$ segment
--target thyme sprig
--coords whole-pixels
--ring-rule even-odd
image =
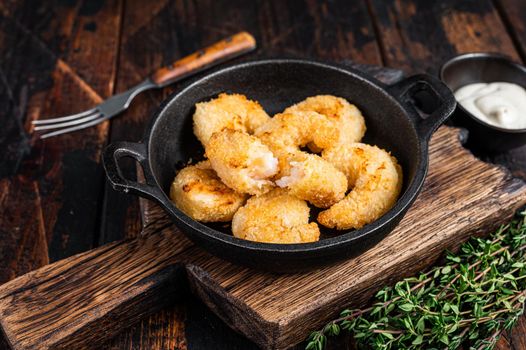
[[[516,216],[509,224],[501,226],[497,231],[485,238],[473,238],[462,245],[458,253],[447,253],[445,263],[417,276],[401,280],[392,287],[383,288],[375,295],[372,306],[362,309],[342,311],[340,317],[327,323],[322,329],[312,333],[308,339],[306,350],[321,350],[325,347],[328,336],[338,335],[342,330],[349,331],[353,336],[359,349],[456,349],[462,344],[474,350],[493,349],[502,332],[511,328],[523,312],[526,298],[526,210]]]

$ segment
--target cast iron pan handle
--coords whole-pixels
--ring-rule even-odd
[[[110,183],[115,190],[127,193],[130,192],[146,198],[154,200],[163,205],[166,205],[163,192],[157,187],[146,157],[146,149],[145,145],[141,143],[123,142],[116,142],[107,146],[104,151],[102,159],[105,170]],[[124,177],[119,166],[119,160],[125,157],[131,157],[141,165],[145,179],[145,183],[141,183],[129,180]]]
[[[411,117],[419,135],[424,141],[428,141],[435,130],[449,117],[456,107],[456,100],[452,92],[446,85],[436,78],[429,75],[422,74],[412,76],[388,87],[388,90],[406,107]],[[418,93],[424,93],[428,100],[424,102],[424,106],[418,106],[417,97]],[[423,108],[427,112],[422,112]]]

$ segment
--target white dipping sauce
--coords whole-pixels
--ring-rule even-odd
[[[476,83],[467,85],[460,88],[454,93],[457,100],[466,110],[479,119],[489,124],[499,127],[509,129],[521,129],[526,128],[526,90],[522,87],[516,84],[504,82],[494,82],[492,83]]]

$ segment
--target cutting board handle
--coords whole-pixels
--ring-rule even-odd
[[[186,265],[187,256],[186,252],[191,244],[172,232],[162,232],[143,238],[106,245],[88,252],[65,259],[39,269],[6,283],[0,287],[0,324],[12,348],[16,350],[45,349],[60,349],[95,348],[104,341],[143,318],[170,305],[187,294],[188,288]],[[157,244],[171,246],[164,249],[155,249]]]

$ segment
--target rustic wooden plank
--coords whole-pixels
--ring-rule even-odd
[[[149,74],[158,68],[200,48],[199,44],[211,44],[213,40],[209,42],[195,42],[190,31],[180,31],[180,24],[173,26],[185,15],[176,17],[174,10],[175,2],[159,1],[148,2],[140,1],[127,1],[122,26],[123,30],[120,45],[119,68],[116,85],[117,91],[122,91],[140,82]],[[185,303],[179,303],[170,309],[143,319],[139,324],[122,332],[103,347],[110,349],[130,348],[135,349],[160,349],[175,348],[166,346],[165,340],[168,333],[170,344],[182,349],[186,348],[184,325],[186,312]],[[142,229],[142,220],[137,199],[114,191],[106,184],[104,195],[103,216],[99,240],[100,244],[138,235]],[[149,92],[137,97],[130,109],[117,119],[113,120],[110,141],[123,140],[139,140],[142,136],[145,127],[155,109],[172,90],[172,86],[161,91]],[[125,174],[131,178],[135,176],[135,164],[128,163],[123,167]],[[234,33],[221,33],[214,39],[218,40],[223,37]],[[157,327],[163,331],[156,331]]]
[[[55,2],[37,3],[29,1],[8,1],[0,3],[0,116],[2,126],[0,133],[0,146],[3,150],[0,156],[1,220],[0,240],[2,244],[0,255],[1,264],[0,283],[48,263],[48,247],[51,243],[53,260],[92,247],[93,236],[97,234],[97,192],[103,176],[97,155],[104,140],[96,130],[76,135],[82,139],[65,138],[44,143],[31,136],[30,120],[74,111],[100,100],[99,94],[108,94],[111,88],[106,79],[112,80],[111,42],[119,31],[114,21],[120,14],[114,6],[121,3],[112,1],[102,5],[96,14],[89,11],[93,3],[83,5],[78,2]],[[78,236],[72,240],[65,240],[69,232],[78,232]],[[97,19],[99,25],[98,29],[91,24]],[[5,343],[0,340],[0,348],[5,348]],[[99,33],[104,36],[98,40]],[[92,163],[99,169],[94,170]]]
[[[49,263],[48,257],[47,240],[45,234],[43,217],[36,182],[19,176],[13,178],[0,180],[0,235],[2,242],[0,253],[3,262],[0,268],[0,284],[39,267]],[[11,203],[18,203],[22,201],[32,204],[25,207],[23,209],[12,206]],[[32,220],[27,220],[28,216]]]
[[[185,322],[189,324],[187,333],[180,335],[186,337],[186,343],[193,349],[207,349],[209,344],[213,342],[216,349],[250,349],[254,346],[227,327],[205,307],[201,301],[194,299],[189,307],[187,302],[181,303],[174,308],[178,311],[172,315],[177,319],[166,318],[165,330],[168,334],[173,324],[178,325],[182,320],[176,318],[184,314],[189,315]],[[145,228],[143,232],[154,232],[170,224],[166,219],[164,212],[160,211],[158,206],[150,200],[140,199],[140,205],[142,216],[142,221]],[[151,348],[142,345],[145,338],[149,339],[149,332],[147,327],[133,327],[128,331],[124,332],[109,343],[105,348],[114,349],[126,339],[125,344],[133,348]],[[401,71],[367,65],[362,65],[346,61],[345,65],[368,73],[386,84],[392,84],[402,78]],[[347,337],[343,335],[336,342],[332,341],[328,349],[341,349],[344,344],[349,346]],[[149,318],[159,319],[159,315],[154,315]],[[141,177],[142,172],[138,169],[137,176]],[[142,324],[151,322],[144,320]],[[144,338],[143,334],[147,334],[148,336]],[[199,328],[199,332],[193,331]],[[178,326],[177,330],[182,330]],[[206,332],[206,337],[202,335]]]
[[[275,1],[261,3],[240,1],[201,1],[193,3],[185,3],[178,1],[158,1],[154,2],[128,1],[125,10],[117,86],[118,90],[124,89],[138,82],[159,66],[221,38],[241,30],[247,30],[256,37],[259,49],[257,53],[246,59],[256,56],[291,56],[316,57],[336,61],[348,59],[363,63],[380,64],[381,58],[365,3],[360,2],[350,3],[343,1],[324,3],[305,1],[294,3]],[[106,191],[103,227],[100,242],[104,243],[122,238],[134,236],[141,230],[136,199],[116,192],[108,187]],[[111,140],[139,140],[142,136],[142,131],[156,107],[167,94],[178,89],[177,85],[160,92],[154,92],[139,97],[126,114],[112,122]],[[116,348],[122,339],[132,339],[125,345],[142,349],[142,340],[151,331],[146,327],[135,327],[128,334],[122,335],[106,346]],[[236,334],[230,332],[220,337],[225,347],[247,347],[245,342],[240,343]],[[196,317],[194,324],[213,317],[206,308],[199,308],[204,312]],[[188,343],[202,344],[197,334],[189,332]],[[173,316],[181,316],[187,308],[183,302]],[[127,175],[133,178],[135,169],[131,163],[127,168]],[[179,324],[181,320],[174,319],[170,321],[166,319],[167,333],[171,324]],[[143,218],[151,219],[150,215],[140,212]],[[151,324],[148,320],[142,324]]]
[[[150,313],[169,306],[176,300],[175,295],[185,296],[186,287],[179,282],[184,281],[184,268],[165,259],[173,254],[183,256],[188,248],[189,241],[182,239],[170,242],[171,246],[166,253],[159,253],[167,236],[173,237],[172,233],[165,230],[147,241],[139,239],[134,241],[108,245],[52,264],[13,280],[20,281],[15,290],[0,292],[0,298],[24,302],[16,294],[25,291],[30,292],[34,281],[39,280],[43,281],[42,290],[53,290],[56,282],[63,284],[63,290],[55,305],[49,299],[33,300],[26,305],[22,323],[17,324],[24,329],[32,323],[32,333],[37,331],[42,332],[32,347],[36,349],[52,348],[69,349],[74,348],[95,347],[104,339],[116,334],[121,329],[137,322],[142,316],[137,314],[133,315],[130,311],[136,307],[146,308]],[[108,274],[96,267],[108,263],[108,259],[118,261],[122,269],[139,272],[130,274],[131,279],[122,279],[117,270]],[[9,328],[2,328],[14,349],[23,348],[33,342],[32,336],[12,337]],[[55,318],[53,310],[57,305],[67,308],[69,317]],[[153,278],[140,272],[141,266],[153,268],[160,273]],[[2,314],[6,321],[16,315],[2,307]],[[38,309],[44,311],[40,316],[29,315]],[[95,310],[90,307],[93,302],[102,307]],[[66,329],[75,330],[65,337],[63,331]],[[93,317],[99,319],[94,323],[88,320]],[[147,264],[142,259],[150,254]],[[125,304],[120,300],[123,296],[128,300]],[[12,280],[3,286],[14,285]],[[125,250],[118,249],[122,245],[127,246]],[[85,288],[77,288],[82,284],[86,284]],[[79,343],[82,338],[88,341]],[[89,282],[99,280],[94,284]]]
[[[0,52],[3,58],[0,62],[0,119],[3,126],[0,132],[0,146],[3,150],[0,155],[0,228],[0,240],[2,244],[0,251],[0,259],[3,263],[0,269],[0,283],[4,282],[39,267],[48,262],[47,242],[37,183],[30,174],[18,175],[22,162],[31,150],[30,141],[24,127],[25,114],[28,108],[28,96],[36,92],[48,83],[50,77],[43,74],[51,72],[54,62],[51,57],[41,57],[20,25],[7,17],[18,10],[16,4],[8,3],[0,7]],[[26,65],[20,65],[17,61],[18,55],[23,52],[39,58],[39,62],[31,61]],[[39,69],[44,73],[29,84],[28,80],[34,77],[34,72]]]
[[[52,251],[51,258],[55,259],[90,248],[97,231],[98,213],[97,202],[104,174],[99,163],[100,150],[105,141],[107,126],[103,125],[78,133],[43,142],[31,135],[31,120],[54,115],[67,114],[90,106],[111,92],[111,81],[115,68],[113,46],[118,35],[119,1],[111,1],[101,5],[96,13],[89,13],[88,5],[66,3],[56,4],[25,1],[4,3],[0,7],[2,18],[1,50],[3,59],[1,65],[3,86],[7,91],[7,100],[1,99],[9,106],[1,112],[2,123],[8,127],[1,129],[2,148],[10,150],[3,155],[1,176],[18,175],[36,181],[35,193],[27,197],[19,196],[17,202],[8,204],[20,208],[30,207],[34,196],[40,197],[46,235]],[[86,29],[85,25],[96,19],[99,24],[95,31]],[[76,236],[70,236],[71,232],[78,232]],[[25,216],[26,221],[33,218]]]
[[[217,18],[221,18],[220,26],[225,22],[225,18],[235,18],[238,23],[248,18],[258,18],[260,23],[264,23],[265,29],[261,31],[261,38],[257,27],[254,31],[265,51],[277,55],[303,55],[313,57],[322,57],[326,59],[345,58],[352,56],[357,61],[379,63],[381,60],[377,54],[378,48],[368,45],[368,50],[361,56],[355,54],[356,50],[352,42],[356,33],[348,35],[340,35],[346,30],[355,31],[359,20],[365,21],[369,17],[362,12],[352,9],[337,2],[333,5],[310,3],[299,10],[297,4],[293,6],[271,4],[267,4],[257,11],[254,6],[240,10],[236,4],[225,10],[220,2],[205,5],[207,9],[203,15],[210,15],[201,21],[208,24],[207,29],[213,31]],[[443,34],[433,32],[442,25],[435,22],[440,10],[446,16],[449,12],[469,10],[469,6],[466,2],[457,4],[457,8],[452,8],[452,4],[446,2],[441,9],[436,6],[426,11],[419,11],[418,16],[424,15],[421,20],[410,20],[414,34],[420,37],[426,46],[430,46],[433,54],[438,50],[444,59],[452,55],[451,45],[442,45]],[[504,155],[489,160],[512,167],[514,175],[523,175],[523,165],[520,157]],[[411,63],[406,66],[410,71],[414,71],[417,66],[429,69],[431,65],[440,65],[439,59],[429,60],[429,56],[424,56],[415,64]],[[199,26],[198,20],[204,16],[194,16],[194,8],[184,9],[187,22],[183,25]],[[492,37],[487,38],[487,28],[484,23],[475,26],[485,29],[483,33],[475,31],[475,35],[482,35],[482,43],[476,44],[483,48],[485,43],[495,41]],[[464,29],[472,19],[476,23],[478,14],[472,11],[472,16],[459,17],[458,21]],[[361,28],[362,32],[367,34],[365,42],[375,36],[369,23],[365,29]],[[492,29],[499,20],[496,16],[490,15],[486,21]],[[403,44],[411,46],[413,42],[405,42],[401,40],[395,44]],[[399,58],[407,63],[412,56]],[[500,38],[502,31],[493,35]],[[305,8],[309,10],[307,15],[302,12]],[[350,37],[349,42],[340,39]],[[420,8],[428,6],[421,2]],[[358,48],[363,50],[365,46],[361,44]],[[226,16],[217,16],[216,11]],[[489,7],[487,2],[483,7]],[[335,47],[339,50],[329,50]],[[200,3],[194,5],[199,8]],[[430,42],[429,38],[436,40]],[[403,22],[408,22],[406,17]],[[522,154],[519,149],[518,154]]]
[[[420,1],[387,1],[367,0],[380,35],[380,42],[386,65],[403,68],[408,72],[427,72],[436,75],[440,67],[446,60],[457,54],[476,51],[489,51],[502,53],[517,61],[524,57],[525,4],[521,1],[505,0],[492,1],[486,0],[474,2],[470,1],[442,1],[438,2]],[[474,151],[481,159],[508,167],[514,176],[526,179],[526,146],[503,154],[490,155]],[[504,338],[498,344],[503,349],[510,349]],[[525,332],[519,331],[514,332],[514,337]]]
[[[494,2],[500,14],[518,53],[522,60],[523,65],[526,61],[526,2],[518,0],[496,0]],[[515,176],[526,179],[526,146],[505,153],[491,157],[491,160],[499,164],[501,164],[509,168]],[[526,334],[526,328],[522,335]],[[526,317],[523,323],[526,323]]]
[[[47,150],[43,155],[43,163],[48,164],[58,159],[61,163],[61,169],[47,173],[45,178],[57,178],[61,181],[45,181],[40,187],[44,198],[43,204],[47,209],[44,214],[49,217],[57,217],[56,221],[48,220],[52,227],[53,236],[50,245],[53,261],[87,249],[92,246],[98,235],[100,208],[98,204],[102,196],[103,172],[100,163],[101,151],[106,142],[109,124],[104,123],[77,133],[46,141]],[[66,64],[65,74],[69,73],[68,68],[75,72],[82,81],[74,80],[75,84],[71,86],[67,80],[56,82],[55,86],[60,86],[61,90],[55,90],[53,95],[60,99],[50,101],[57,106],[47,114],[61,115],[91,107],[103,98],[111,95],[113,91],[121,16],[122,0],[113,0],[105,2],[83,2],[71,20],[73,24],[69,32],[64,33],[72,38],[62,59]],[[55,148],[63,150],[55,154],[48,151]],[[85,98],[79,101],[82,95],[88,95],[89,99]],[[81,96],[75,97],[78,92]],[[95,98],[94,93],[100,96]],[[59,19],[62,14],[58,13]]]
[[[186,3],[178,1],[161,1],[157,2],[131,1],[126,4],[119,62],[119,72],[117,80],[117,91],[124,90],[137,83],[154,70],[174,59],[241,30],[246,30],[255,36],[259,47],[257,55],[270,56],[278,55],[315,56],[333,60],[352,59],[362,63],[377,64],[381,62],[372,27],[368,20],[367,11],[363,3],[341,6],[343,1],[332,4],[322,4],[307,1],[296,4],[288,4],[278,1],[259,3],[208,1]],[[112,218],[103,222],[101,243],[136,235],[140,230],[137,200],[115,192],[107,187],[105,198],[105,217]],[[169,93],[178,89],[176,85],[161,92],[150,92],[138,97],[126,113],[113,121],[110,140],[139,140],[154,110]],[[135,168],[130,163],[124,170],[128,177],[134,178]]]
[[[19,275],[39,267],[48,262],[47,251],[47,239],[42,239],[45,235],[44,223],[40,206],[40,196],[37,185],[30,173],[19,175],[23,161],[31,153],[31,141],[24,127],[25,115],[28,110],[28,99],[49,84],[54,63],[54,59],[41,53],[21,25],[9,17],[19,10],[19,4],[7,3],[0,7],[0,64],[0,118],[2,125],[0,132],[0,146],[3,151],[0,155],[0,179],[2,198],[0,207],[2,226],[0,237],[3,245],[0,251],[0,259],[3,263],[0,275],[0,284]],[[19,56],[23,54],[38,58],[21,64]],[[41,19],[40,25],[46,20]],[[40,71],[40,76],[34,73]]]
[[[496,0],[494,2],[501,16],[511,38],[514,43],[517,50],[521,57],[523,62],[526,62],[526,2],[519,0]]]
[[[377,26],[385,62],[389,66],[400,68],[412,73],[421,72],[436,73],[443,62],[456,54],[474,51],[497,51],[507,54],[513,58],[519,58],[512,42],[506,31],[501,19],[490,0],[482,0],[475,3],[471,1],[459,1],[449,0],[437,2],[431,2],[423,0],[400,1],[396,0],[385,1],[377,0],[367,0],[369,4]]]
[[[303,48],[310,55],[324,57],[329,60],[335,57],[346,57],[353,50],[357,55],[356,59],[366,62],[369,59],[377,60],[376,56],[372,54],[373,50],[366,52],[363,50],[354,50],[353,46],[348,47],[343,44],[351,44],[354,38],[350,39],[347,34],[341,35],[338,26],[345,27],[345,25],[354,28],[356,25],[355,19],[342,24],[333,25],[333,20],[336,16],[345,22],[348,17],[346,15],[348,7],[346,7],[341,11],[337,3],[324,4],[308,3],[309,13],[304,20],[302,16],[305,6],[299,11],[292,6],[271,4],[266,6],[266,15],[258,15],[259,9],[253,10],[253,8],[247,11],[241,9],[243,4],[235,4],[228,12],[234,20],[229,23],[228,26],[236,26],[242,16],[248,13],[252,14],[255,13],[257,18],[268,17],[265,21],[265,26],[270,25],[269,30],[272,34],[266,35],[262,34],[261,40],[265,39],[272,42],[275,46],[280,48],[274,51],[280,54],[302,54]],[[508,165],[517,165],[513,173],[517,175],[524,175],[524,162],[513,156],[504,155],[500,157],[502,163]],[[195,14],[187,21],[197,29],[206,27],[212,31],[217,30],[205,24],[198,22],[198,16],[190,10],[186,9],[187,6],[191,6],[202,7],[199,3],[197,5],[189,4],[184,4],[184,15]],[[140,11],[135,11],[133,19],[137,23],[145,23],[151,20],[150,16],[146,16]],[[39,109],[44,104],[45,96],[40,96],[42,102],[32,103],[35,106],[34,113],[40,113]],[[152,5],[153,12],[161,11],[166,2],[158,2]],[[132,220],[128,227],[132,228],[131,232],[138,232],[139,226],[138,221]],[[24,187],[33,193],[28,197],[35,196],[39,196],[38,187],[28,186]],[[77,68],[76,72],[68,68],[67,64],[62,68],[71,74],[78,73],[78,76],[85,78],[83,74]],[[83,23],[87,30],[93,30],[93,21]],[[221,8],[222,4],[218,1],[216,5],[207,3],[207,5],[212,5],[218,11],[223,12]],[[65,16],[65,22],[71,23],[79,21],[70,16]],[[309,47],[309,38],[315,38],[316,44],[316,48]],[[207,23],[211,21],[211,23],[219,22],[220,16],[215,16],[215,18],[207,18]],[[92,98],[96,98],[97,93],[93,91],[87,92]],[[320,31],[316,29],[312,29],[314,22],[316,26],[326,28]],[[54,43],[50,43],[49,40],[54,40],[46,38],[46,43],[55,49]],[[69,45],[57,40],[57,47]],[[13,152],[5,152],[2,156],[12,157]],[[243,22],[250,21],[253,17],[248,16],[242,19]],[[19,98],[23,101],[25,92],[22,91]],[[88,9],[83,11],[91,12],[95,11],[93,7],[90,9],[88,5]],[[77,79],[77,84],[82,84],[83,79]],[[291,27],[286,24],[292,22],[296,24]],[[333,13],[336,9],[337,15],[331,14],[331,7]],[[41,26],[42,22],[38,22],[35,27]],[[156,26],[157,30],[163,29],[162,26]],[[318,37],[312,36],[312,33],[318,33]],[[258,20],[256,26],[264,22]],[[272,16],[280,18],[277,20],[273,20]],[[188,24],[183,24],[183,31]],[[294,42],[299,38],[300,44]],[[339,49],[331,51],[335,46]],[[18,134],[14,131],[10,136]],[[15,3],[13,1],[7,4],[10,5]],[[327,15],[327,8],[329,8],[329,15]],[[294,13],[300,14],[297,18]],[[15,158],[13,165],[18,161]],[[32,97],[36,102],[37,97]],[[273,51],[268,48],[267,52]],[[228,30],[221,28],[225,32]],[[282,31],[285,35],[280,35]],[[61,249],[58,245],[56,248]],[[39,18],[39,16],[31,16]],[[131,211],[131,215],[135,214]],[[341,40],[342,36],[345,39]],[[47,16],[54,16],[48,14]],[[7,168],[0,168],[3,170]],[[364,55],[360,57],[357,56]]]
[[[186,309],[175,306],[166,308],[150,317],[142,320],[128,330],[117,335],[112,342],[102,348],[109,350],[134,349],[176,349],[180,350],[187,349],[185,334],[186,327],[185,323],[186,319]],[[143,336],[139,338],[134,337],[133,334],[140,334]]]
[[[453,131],[443,128],[435,137],[431,152],[430,173],[426,181],[425,189],[398,229],[374,248],[358,257],[336,267],[326,268],[311,272],[307,277],[300,274],[289,276],[276,276],[269,274],[255,274],[247,269],[231,269],[223,264],[218,265],[211,259],[195,271],[196,279],[205,284],[209,281],[221,281],[220,286],[236,298],[242,300],[264,320],[279,327],[273,330],[279,334],[259,343],[281,348],[304,339],[307,328],[315,326],[329,317],[333,317],[343,304],[356,306],[366,302],[373,292],[382,286],[430,265],[445,248],[453,248],[478,229],[488,230],[494,221],[502,220],[512,212],[505,209],[507,200],[511,200],[515,208],[525,201],[524,193],[512,199],[507,196],[525,185],[518,180],[503,180],[501,171],[478,161],[460,146],[447,142],[455,137]],[[472,222],[468,230],[458,227],[472,220],[478,221],[472,209],[480,205],[489,217],[476,224]],[[243,332],[259,342],[261,334],[254,334],[254,330],[241,328],[250,323],[234,324],[234,328],[239,326]],[[492,196],[496,193],[505,193],[506,200],[493,199],[483,204],[487,200],[480,197],[488,189],[487,195]],[[491,185],[488,183],[479,188],[479,172],[494,178]],[[219,307],[214,299],[198,290],[199,295],[214,307]],[[461,189],[463,180],[467,181],[471,194]],[[495,201],[501,203],[492,209]],[[257,286],[257,292],[248,286]],[[223,311],[228,307],[223,305],[219,309]],[[435,227],[437,222],[441,223],[440,228]],[[285,297],[286,303],[278,302]],[[477,184],[470,180],[476,178]],[[348,279],[350,270],[352,278]]]
[[[260,8],[256,8],[256,13],[245,13],[241,11],[241,7],[237,9],[238,14],[234,18],[249,17],[243,21],[248,21],[252,18],[258,18],[258,28],[254,28],[259,32],[262,51],[267,55],[296,56],[333,61],[352,60],[359,63],[374,64],[380,65],[382,61],[374,30],[364,2],[355,2],[337,1],[327,2],[313,1],[287,2],[273,1],[271,2],[263,2]],[[222,5],[216,1],[216,14],[222,13]]]
[[[172,51],[177,45],[170,37],[169,21],[159,22],[159,17],[166,12],[164,1],[152,2],[128,1],[124,10],[121,40],[119,46],[119,69],[116,82],[116,92],[123,91],[139,83],[152,72],[170,61],[163,61],[163,55],[166,50]],[[142,228],[137,199],[117,193],[106,184],[104,192],[104,200],[103,215],[99,240],[100,244],[138,235]],[[125,140],[139,140],[150,116],[166,95],[168,91],[155,91],[142,93],[134,100],[129,109],[120,116],[112,120],[112,128],[108,141]],[[135,164],[130,162],[122,165],[123,171],[130,179],[135,177]],[[167,28],[161,31],[162,25]]]
[[[259,272],[230,264],[211,256],[192,244],[178,232],[175,226],[168,226],[160,232],[157,228],[138,239],[108,245],[47,266],[0,286],[0,324],[15,349],[77,348],[94,347],[108,336],[173,301],[174,296],[183,294],[186,277],[194,292],[225,322],[265,348],[282,349],[303,340],[310,330],[333,316],[344,306],[355,306],[364,302],[381,286],[422,269],[435,261],[445,248],[453,249],[476,231],[484,230],[511,216],[515,209],[526,202],[526,183],[511,177],[501,168],[481,162],[460,146],[455,130],[443,126],[432,139],[430,155],[430,172],[423,191],[397,229],[375,247],[355,258],[308,272],[283,275]]]
[[[504,333],[497,343],[495,349],[498,350],[522,350],[526,349],[526,336],[525,338],[526,330],[526,317],[520,317],[517,323],[512,330]]]

